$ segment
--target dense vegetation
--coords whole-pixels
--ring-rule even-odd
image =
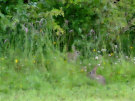
[[[135,14],[135,0],[0,0],[0,98],[3,101],[12,101],[17,98],[19,101],[23,101],[22,96],[26,100],[33,101],[42,99],[45,100],[44,96],[45,94],[48,100],[75,100],[86,101],[90,99],[90,98],[97,101],[102,100],[112,101],[114,97],[119,100],[134,100],[133,96],[135,93],[134,89],[135,75],[135,70],[134,66],[135,62]],[[102,86],[95,81],[87,77],[87,72],[91,71],[97,64],[100,67],[97,71],[97,73],[103,75],[107,82],[105,86]],[[67,53],[74,53],[75,49],[80,52],[79,56],[76,61],[69,62]],[[79,95],[74,95],[75,92]],[[88,71],[85,71],[86,67]],[[62,90],[59,90],[60,86]],[[127,93],[123,92],[127,90]],[[33,98],[30,98],[32,94]],[[10,100],[6,98],[7,96]],[[52,97],[50,97],[52,93]]]

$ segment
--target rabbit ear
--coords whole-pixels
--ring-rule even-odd
[[[74,44],[72,47],[73,52],[74,51],[76,50]]]
[[[97,67],[94,67],[94,69],[92,71],[96,73]]]

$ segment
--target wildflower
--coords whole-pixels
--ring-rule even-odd
[[[113,46],[116,48],[118,48],[118,46],[116,45]]]
[[[112,53],[107,56],[113,56],[113,53]]]
[[[92,29],[89,31],[91,32],[89,33],[94,35],[95,33],[94,29]]]
[[[109,55],[113,56],[113,53],[112,53]]]
[[[106,49],[101,49],[102,52],[106,52]]]
[[[74,30],[70,30],[69,33],[72,33],[73,31]]]
[[[131,49],[133,49],[132,45],[130,48]]]
[[[96,49],[93,49],[93,52],[96,52]]]
[[[127,60],[128,58],[128,56],[124,56],[126,57]]]
[[[15,59],[15,63],[18,63],[19,62],[18,59]]]
[[[95,59],[98,60],[98,56],[96,56]]]
[[[54,46],[56,43],[57,42],[53,42]]]
[[[98,51],[98,53],[101,53],[101,51]]]
[[[111,56],[111,54],[110,54],[107,56]]]
[[[81,72],[84,72],[83,68],[82,70],[81,68]]]
[[[116,64],[118,63],[113,63]]]
[[[9,40],[7,39],[3,42],[5,43]]]
[[[87,67],[85,65],[83,68],[82,66],[81,72],[87,72]]]
[[[87,71],[87,67],[85,65],[84,70],[86,73]]]
[[[104,62],[103,64],[105,65],[107,63]]]
[[[101,66],[101,64],[98,64],[98,66]]]

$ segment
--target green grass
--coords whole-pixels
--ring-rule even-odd
[[[108,101],[134,101],[135,99],[134,97],[135,93],[135,87],[134,82],[135,84],[134,73],[135,72],[134,65],[134,59],[132,58],[127,59],[122,56],[120,56],[122,57],[117,59],[114,57],[100,57],[98,58],[100,59],[95,61],[94,57],[90,59],[91,61],[87,60],[84,59],[80,65],[80,59],[76,64],[75,62],[71,63],[68,62],[58,55],[56,55],[52,54],[42,62],[39,62],[40,58],[33,56],[36,58],[30,57],[29,58],[23,57],[17,57],[2,58],[1,56],[0,71],[0,101],[55,101]],[[85,72],[81,71],[81,67],[83,66],[87,66],[89,72],[93,67],[93,66],[98,64],[100,63],[101,65],[99,69],[98,69],[97,73],[102,75],[106,78],[107,84],[104,86],[99,84],[95,81],[92,80],[87,77]],[[18,63],[16,63],[15,59],[18,59]],[[91,62],[91,66],[87,65]],[[45,67],[49,68],[46,71]],[[37,62],[33,62],[34,59]],[[102,64],[101,62],[102,59]]]
[[[70,89],[68,88],[59,87],[53,88],[48,88],[45,86],[39,90],[37,90],[33,89],[24,91],[24,90],[11,91],[11,92],[7,94],[3,93],[0,94],[0,100],[3,101],[91,101],[89,100],[96,101],[133,101],[135,100],[134,96],[135,92],[135,87],[133,83],[132,84],[118,83],[114,83],[116,84],[111,84],[104,86],[90,86],[74,87]]]

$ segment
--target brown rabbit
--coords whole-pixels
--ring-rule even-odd
[[[78,57],[80,54],[80,52],[76,50],[75,50],[74,46],[72,47],[73,51],[72,53],[70,52],[67,53],[68,62],[69,61],[76,61]]]
[[[101,84],[105,85],[106,83],[106,82],[105,78],[101,75],[97,75],[96,73],[97,67],[93,67],[95,68],[90,72],[88,72],[88,76],[92,79],[95,80]]]

